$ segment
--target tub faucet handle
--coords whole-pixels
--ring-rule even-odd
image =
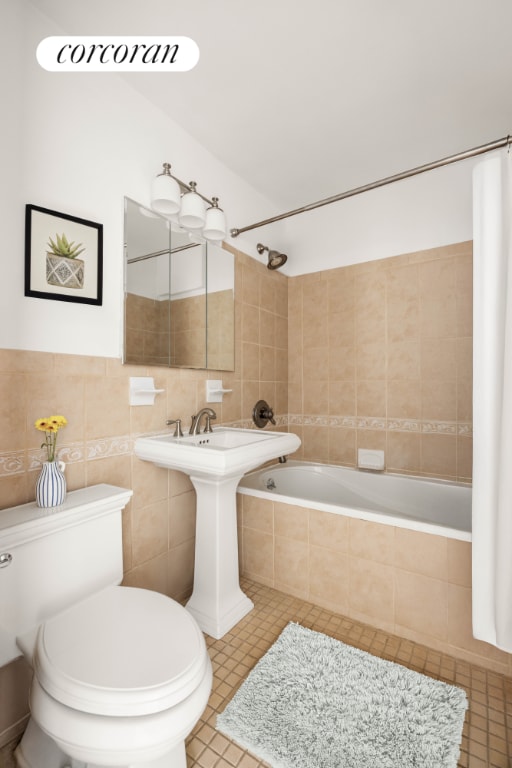
[[[258,428],[264,428],[269,420],[271,424],[276,425],[273,409],[265,400],[259,400],[254,407],[252,416],[255,424]]]

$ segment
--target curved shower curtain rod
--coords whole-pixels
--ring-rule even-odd
[[[244,232],[293,216],[330,204],[397,181],[401,180],[450,164],[498,149],[508,145],[509,149],[512,143],[512,136],[508,135],[497,140],[457,154],[423,165],[414,168],[324,199],[252,224],[244,227],[231,229],[230,234],[234,238]]]

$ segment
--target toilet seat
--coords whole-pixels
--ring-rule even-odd
[[[209,662],[204,638],[195,620],[182,606],[162,594],[143,589],[115,586],[106,589],[45,622],[39,629],[34,657],[34,671],[41,687],[58,702],[77,710],[98,715],[133,716],[155,713],[174,707],[194,692],[204,678]]]

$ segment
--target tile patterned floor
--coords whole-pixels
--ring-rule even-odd
[[[512,679],[493,673],[344,617],[264,586],[244,580],[241,586],[255,603],[255,609],[221,640],[207,639],[214,672],[214,684],[207,708],[187,742],[187,768],[261,768],[266,765],[215,730],[216,717],[224,708],[252,668],[273,643],[289,621],[294,621],[376,655],[402,664],[417,671],[462,687],[468,695],[469,706],[464,725],[459,768],[512,768]],[[0,768],[11,768],[14,764],[12,760],[12,744],[0,750]]]
[[[260,768],[267,765],[215,730],[216,717],[225,707],[252,668],[273,643],[289,621],[294,621],[378,656],[399,663],[424,674],[464,688],[470,700],[463,731],[459,768],[512,768],[512,679],[486,670],[333,613],[270,588],[245,580],[241,584],[255,604],[255,609],[221,640],[207,639],[214,672],[214,686],[208,705],[202,718],[187,741],[188,768]]]

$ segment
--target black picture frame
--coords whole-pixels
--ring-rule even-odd
[[[102,305],[103,281],[103,225],[95,222],[32,204],[26,204],[25,217],[25,296],[45,299],[96,305]],[[48,246],[50,238],[55,242],[64,235],[67,241],[77,246],[81,252],[71,259],[47,253],[52,248]]]

